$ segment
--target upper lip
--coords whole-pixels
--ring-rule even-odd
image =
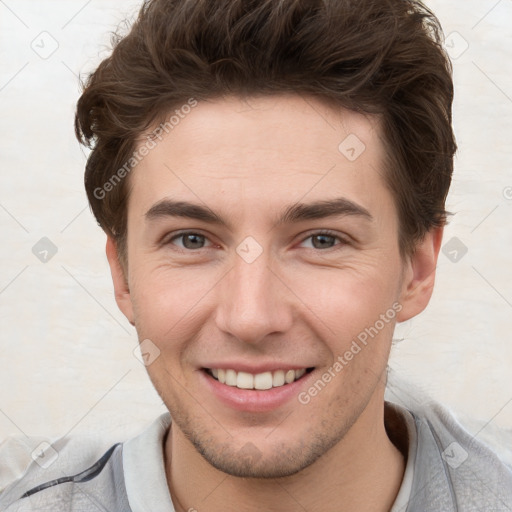
[[[271,362],[273,363],[252,364],[240,362],[220,362],[203,365],[202,368],[207,369],[231,369],[237,372],[247,372],[255,375],[260,373],[269,372],[273,372],[279,370],[295,370],[312,368],[314,366],[310,365],[285,363]]]

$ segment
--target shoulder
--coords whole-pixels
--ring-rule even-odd
[[[134,508],[146,511],[147,502],[153,500],[150,510],[160,510],[162,500],[169,505],[165,510],[173,510],[166,482],[163,459],[162,442],[171,421],[169,413],[164,413],[137,435],[123,442],[112,442],[112,436],[108,439],[100,436],[62,438],[54,441],[29,438],[10,438],[0,445],[0,507],[0,511],[13,512],[50,510],[54,512],[89,512],[93,510],[107,510],[111,512],[129,512]],[[155,489],[161,490],[154,497]]]
[[[0,447],[0,473],[3,478],[3,487],[0,491],[0,509],[7,512],[41,510],[89,511],[96,508],[91,503],[100,504],[107,510],[117,510],[130,511],[124,490],[122,464],[122,443],[117,443],[109,446],[101,439],[85,438],[63,438],[52,442],[46,441],[22,440],[14,438],[4,441]],[[5,485],[9,476],[18,476]],[[31,450],[29,454],[30,462],[27,466],[27,450]],[[22,475],[16,474],[23,469]],[[113,488],[118,492],[112,493]],[[117,507],[122,503],[122,508]]]
[[[466,430],[457,420],[452,412],[438,403],[432,401],[411,412],[414,417],[418,435],[417,440],[416,459],[414,465],[414,492],[425,503],[431,502],[434,510],[442,503],[451,504],[454,510],[508,510],[512,502],[512,468],[505,463],[499,455],[500,447],[495,443],[494,450]]]

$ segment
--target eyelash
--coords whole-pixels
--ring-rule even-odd
[[[334,250],[339,246],[344,246],[349,244],[349,241],[335,232],[330,230],[324,230],[311,233],[303,239],[301,243],[313,237],[318,236],[327,236],[331,237],[340,241],[340,243],[335,245],[335,246],[324,249],[309,248],[317,251],[326,252]],[[164,241],[163,245],[167,245],[171,244],[175,240],[183,237],[187,235],[198,235],[208,240],[208,237],[199,232],[195,231],[183,231],[176,234],[170,238]],[[179,252],[185,253],[186,252],[190,253],[199,251],[208,247],[204,247],[196,249],[192,249],[182,248],[178,247]]]

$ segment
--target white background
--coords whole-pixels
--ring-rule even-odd
[[[0,277],[0,440],[8,435],[30,436],[35,435],[57,436],[98,431],[107,436],[124,437],[139,430],[164,410],[146,375],[146,371],[132,353],[137,344],[136,333],[116,307],[104,250],[105,238],[88,209],[83,183],[85,155],[73,136],[74,107],[80,92],[77,75],[93,68],[108,52],[109,34],[126,16],[136,12],[138,2],[95,0],[1,0],[0,5],[0,231],[2,235]],[[441,19],[453,59],[456,90],[454,124],[459,147],[453,184],[447,207],[456,214],[446,230],[444,244],[456,236],[469,251],[455,263],[441,253],[435,294],[427,312],[398,328],[396,337],[405,339],[395,346],[389,366],[464,418],[473,417],[472,429],[501,427],[512,430],[512,187],[512,130],[512,0],[435,0],[427,3]],[[31,250],[42,237],[48,237],[59,251],[45,264]]]

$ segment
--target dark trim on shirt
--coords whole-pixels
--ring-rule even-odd
[[[110,448],[99,460],[90,467],[77,475],[58,478],[40,485],[24,493],[20,498],[25,498],[37,493],[48,488],[56,486],[65,483],[73,482],[74,483],[81,483],[89,481],[99,475],[112,455],[116,447],[122,443],[117,443]]]

